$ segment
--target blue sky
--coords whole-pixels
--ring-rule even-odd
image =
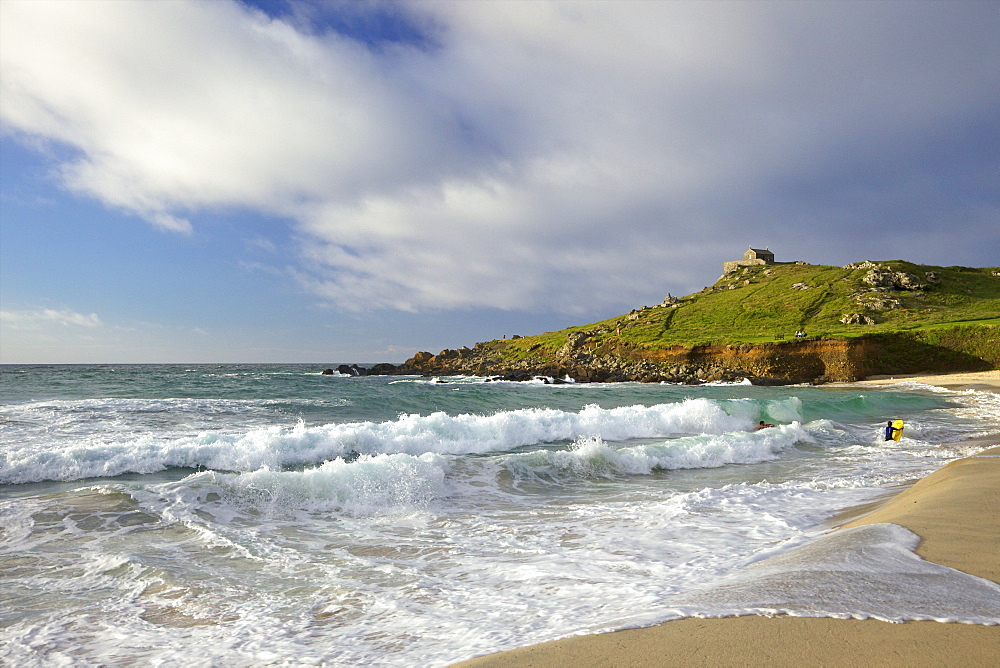
[[[995,2],[504,2],[399,1],[27,2],[3,0],[0,17],[0,363],[223,362],[399,362],[415,353],[597,321],[714,283],[724,262],[751,246],[770,246],[779,259],[824,264],[898,258],[937,265],[1000,265],[1000,7]]]

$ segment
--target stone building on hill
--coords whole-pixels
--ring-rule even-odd
[[[751,247],[745,252],[742,260],[724,262],[723,269],[723,276],[738,270],[742,267],[758,265],[771,265],[776,264],[773,253],[766,246],[765,249],[756,249]]]

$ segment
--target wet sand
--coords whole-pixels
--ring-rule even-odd
[[[604,666],[608,667],[683,666],[997,666],[1000,653],[1000,626],[953,624],[926,621],[895,624],[875,620],[750,616],[715,619],[682,619],[647,628],[568,638],[481,657],[455,665],[470,668]],[[1000,446],[980,454],[950,463],[843,527],[889,522],[906,527],[922,538],[915,552],[925,559],[1000,583]],[[860,383],[881,386],[910,381],[954,389],[979,389],[1000,392],[1000,371],[957,374],[875,377]],[[981,439],[982,445],[1000,445],[999,435]]]

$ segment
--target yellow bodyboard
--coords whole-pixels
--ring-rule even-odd
[[[897,420],[892,423],[893,433],[892,438],[896,441],[900,441],[904,426],[904,420]]]

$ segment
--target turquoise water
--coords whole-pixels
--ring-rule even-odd
[[[0,579],[1,660],[18,665],[47,665],[53,662],[239,664],[440,665],[483,653],[570,635],[690,615],[726,614],[764,609],[807,614],[990,621],[995,592],[966,582],[942,587],[973,598],[876,606],[865,598],[833,601],[806,587],[788,601],[763,604],[730,583],[767,555],[800,554],[803,545],[819,545],[837,511],[885,495],[900,485],[978,449],[965,439],[1000,430],[1000,406],[995,395],[908,385],[900,391],[843,388],[602,384],[485,383],[482,379],[322,376],[323,365],[0,366]],[[886,419],[906,419],[903,441],[887,444],[879,437]],[[890,533],[869,539],[907,554],[907,536]],[[906,579],[903,564],[886,575],[889,590]],[[759,419],[778,426],[754,433]]]

